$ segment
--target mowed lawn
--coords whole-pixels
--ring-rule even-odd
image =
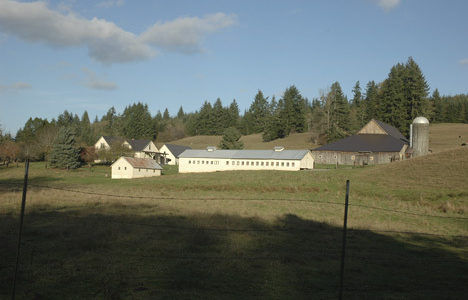
[[[468,149],[460,147],[456,150],[441,152],[412,160],[365,168],[292,172],[258,171],[221,172],[205,174],[178,174],[170,169],[161,177],[131,180],[111,180],[109,167],[82,168],[75,171],[45,169],[43,163],[33,163],[31,167],[17,292],[19,297],[25,299],[240,299],[336,299],[338,295],[345,185],[347,178],[351,183],[345,275],[345,299],[465,299],[468,291]],[[15,259],[24,168],[0,168],[0,298],[8,298],[11,292]]]

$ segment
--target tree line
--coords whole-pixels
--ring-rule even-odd
[[[354,86],[350,100],[344,93],[339,82],[332,83],[330,87],[321,91],[319,97],[309,100],[293,85],[286,88],[280,98],[266,96],[259,89],[250,105],[241,115],[235,99],[225,106],[219,98],[213,103],[205,101],[197,112],[186,113],[182,106],[174,117],[170,115],[167,108],[152,115],[147,104],[139,102],[127,106],[121,114],[112,106],[101,118],[96,117],[92,123],[86,110],[80,117],[66,110],[55,119],[29,118],[23,127],[17,133],[15,138],[0,131],[0,160],[11,161],[28,157],[32,159],[52,161],[51,154],[56,147],[58,136],[62,136],[62,140],[73,140],[76,149],[83,149],[93,145],[100,136],[104,135],[138,139],[149,139],[164,142],[195,135],[221,135],[228,131],[229,138],[223,147],[231,145],[241,146],[237,143],[239,135],[260,134],[265,142],[285,137],[292,133],[310,132],[315,143],[331,142],[356,132],[371,119],[377,119],[390,124],[399,129],[404,135],[408,135],[409,126],[413,119],[420,115],[427,117],[431,122],[453,122],[468,123],[468,94],[449,96],[441,96],[436,88],[430,97],[429,87],[421,70],[411,56],[405,63],[398,63],[392,67],[386,79],[382,82],[369,81],[363,89],[359,81]],[[82,157],[89,157],[90,153],[84,154],[81,150]],[[67,127],[67,134],[59,131]]]

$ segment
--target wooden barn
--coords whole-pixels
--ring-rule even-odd
[[[317,148],[312,150],[312,155],[316,164],[364,165],[371,164],[380,164],[387,163],[398,160],[403,160],[409,145],[409,141],[394,127],[390,125],[380,121],[372,119],[355,135],[350,136],[337,141]]]

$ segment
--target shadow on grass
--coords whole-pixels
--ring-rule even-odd
[[[268,224],[258,219],[224,215],[160,216],[137,217],[131,216],[111,216],[99,213],[89,214],[76,211],[67,213],[51,212],[32,213],[26,216],[23,249],[17,293],[23,299],[63,299],[78,298],[119,299],[123,298],[154,299],[322,299],[337,298],[338,293],[341,241],[341,229],[324,224],[302,219],[294,215],[286,215],[272,224]],[[345,274],[345,299],[441,299],[463,299],[468,293],[468,261],[440,248],[442,244],[466,251],[468,244],[467,238],[445,238],[415,235],[386,236],[367,231],[349,231]],[[17,238],[17,218],[8,216],[0,218],[0,258],[0,297],[7,297],[11,291]]]
[[[23,190],[24,178],[19,179],[17,178],[0,178],[0,194],[10,192],[18,192]],[[49,177],[45,176],[36,176],[28,178],[28,189],[33,188],[37,190],[45,189],[40,187],[40,185],[46,185],[50,183],[60,181],[60,178]]]

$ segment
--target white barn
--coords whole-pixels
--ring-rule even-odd
[[[185,150],[179,157],[179,173],[206,172],[240,170],[274,170],[297,171],[303,169],[313,169],[314,164],[314,160],[309,150],[286,150],[282,147],[277,147],[273,150],[218,150],[214,147],[209,147],[205,150]]]
[[[192,148],[188,146],[169,144],[165,144],[160,148],[161,158],[161,163],[163,164],[174,165],[178,165],[179,163],[179,158],[180,154],[187,150]]]
[[[121,157],[111,165],[111,179],[128,179],[146,177],[160,176],[162,168],[156,161],[150,158]]]
[[[95,144],[94,147],[96,151],[103,150],[109,150],[113,145],[117,144],[121,144],[125,141],[122,138],[113,136],[101,136]]]
[[[155,157],[159,152],[159,151],[155,145],[151,140],[138,140],[133,139],[129,140],[126,140],[122,145],[126,146],[133,151],[134,151],[134,157],[139,158],[155,158]]]

